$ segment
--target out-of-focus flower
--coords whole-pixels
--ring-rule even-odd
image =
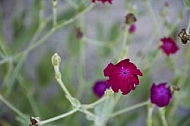
[[[190,35],[188,34],[187,33],[185,29],[181,29],[181,32],[177,35],[181,38],[181,42],[184,44],[186,44],[189,40],[190,42]]]
[[[165,86],[168,84],[166,83],[161,83],[157,85],[153,84],[151,88],[151,90],[150,99],[152,103],[157,105],[159,107],[164,107],[168,105],[170,101],[171,97],[172,99],[172,94],[169,88]]]
[[[125,23],[129,25],[130,25],[137,21],[137,20],[134,14],[132,13],[128,13],[125,18]]]
[[[97,1],[101,1],[103,3],[107,2],[111,4],[112,4],[112,1],[114,0],[92,0],[93,4],[94,3]]]
[[[106,90],[106,88],[107,90],[109,86],[108,86],[106,81],[105,80],[101,80],[96,82],[95,83],[93,87],[93,90],[94,94],[100,98],[103,96],[104,96],[104,94]]]
[[[173,54],[177,52],[179,48],[172,38],[162,38],[161,40],[163,44],[159,47],[164,51],[165,54],[169,56],[171,54]]]
[[[143,76],[143,75],[139,69],[132,63],[131,63],[129,59],[125,59],[114,65],[112,63],[108,64],[108,65],[104,70],[104,76],[106,76],[110,78],[107,80],[107,84],[111,87],[114,92],[118,92],[120,90],[124,96],[125,95],[128,94],[130,91],[135,89],[136,85],[140,84],[139,83],[138,74],[139,76]]]
[[[136,25],[135,24],[131,24],[129,28],[129,33],[134,33],[136,30]]]

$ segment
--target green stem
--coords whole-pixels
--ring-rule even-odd
[[[163,125],[164,126],[168,126],[165,116],[165,108],[159,108],[159,114],[160,114]]]
[[[128,25],[125,25],[125,29],[123,39],[121,50],[121,53],[119,50],[120,56],[118,60],[119,61],[125,57],[126,57],[126,55],[128,52],[127,40],[129,33],[128,31],[129,27]]]
[[[102,46],[102,47],[106,46],[105,42],[91,39],[87,38],[85,36],[81,39],[87,43],[92,44],[98,46]]]
[[[145,63],[143,64],[147,64],[143,67],[143,70],[145,70],[149,69],[152,65],[153,64],[158,60],[156,59],[159,59],[162,53],[160,49],[156,49],[154,53],[156,53],[153,55],[155,56],[150,59]],[[145,58],[144,60],[146,60]]]
[[[35,43],[30,46],[25,50],[21,53],[25,52],[29,53],[31,51],[35,48],[44,43],[46,41],[44,40],[48,40],[46,39],[50,37],[49,36],[53,34],[56,30],[57,29],[53,28],[48,32],[40,39]]]
[[[19,57],[21,55],[15,56],[17,55],[13,56],[10,56],[3,58],[4,59],[0,61],[0,65],[4,64],[8,62],[11,62]]]
[[[26,81],[22,75],[18,75],[18,80],[20,85],[23,91],[24,89],[26,93],[27,92],[26,96],[27,96],[29,102],[32,109],[34,113],[34,115],[36,115],[40,116],[41,115],[38,107],[32,95],[33,94],[32,90],[29,90],[27,84],[26,86],[27,80]]]
[[[78,6],[75,2],[72,1],[74,0],[67,0],[65,1],[76,9]]]
[[[37,30],[31,40],[29,44],[30,47],[37,39],[38,38],[45,27],[45,22],[40,22],[39,26]]]
[[[28,118],[21,112],[9,102],[5,99],[4,99],[2,95],[0,93],[0,100],[5,104],[17,114],[26,121],[28,121]]]
[[[79,44],[80,42],[79,47],[79,62],[77,71],[78,73],[77,72],[79,84],[78,93],[75,94],[79,97],[81,97],[81,96],[84,91],[85,87],[84,82],[85,84],[85,44],[82,39],[78,39]],[[86,29],[84,27],[84,21],[83,17],[80,17],[77,21],[77,27],[83,31],[85,31],[82,29]]]
[[[119,115],[122,114],[123,114],[129,111],[142,107],[146,105],[148,105],[149,101],[144,101],[146,102],[139,103],[130,107],[123,109],[113,113],[110,117],[114,117]]]
[[[22,67],[24,62],[27,55],[27,52],[24,52],[22,55],[22,56],[19,61],[15,68],[11,73],[9,76],[6,76],[10,78],[9,79],[8,81],[6,78],[4,83],[9,84],[10,88],[9,87],[8,93],[11,91],[13,83],[14,83],[14,81],[19,73],[21,68]],[[34,35],[34,36],[31,41],[30,40],[29,46],[35,41],[43,29],[44,28],[44,24],[42,23],[41,23],[36,32]]]
[[[78,73],[79,87],[77,95],[79,97],[82,95],[83,91],[85,85],[84,84],[85,80],[84,82],[84,73],[85,69],[84,71],[85,67],[84,68],[85,64],[85,61],[84,63],[85,59],[85,53],[84,44],[81,40],[80,42],[80,51],[79,62],[78,69]]]
[[[32,51],[32,50],[45,42],[46,39],[47,41],[47,37],[48,39],[50,35],[51,35],[57,30],[73,22],[80,17],[83,16],[83,15],[94,7],[94,4],[91,4],[91,5],[82,11],[72,18],[66,21],[63,21],[56,25],[56,27],[54,27],[41,38],[35,43],[34,44],[30,46],[22,52],[19,53],[13,56],[10,56],[0,61],[0,64],[3,64],[14,60],[21,56],[23,53]]]
[[[166,34],[168,36],[170,36],[173,32],[175,29],[179,24],[182,19],[179,17],[178,18],[175,22],[174,22],[172,26],[168,31]]]
[[[8,49],[6,45],[6,41],[4,35],[5,37],[3,30],[3,23],[2,10],[3,10],[1,7],[0,12],[0,49],[1,55],[0,55],[2,58],[8,54]]]
[[[37,39],[44,28],[45,26],[45,22],[42,22],[42,20],[39,21],[39,26],[37,30],[32,38],[32,39],[29,44],[29,46],[37,40],[35,39]],[[4,60],[0,61],[0,64],[5,64],[3,63],[11,62],[19,57],[24,53],[22,52],[20,53],[19,53],[13,56],[10,56],[2,59]],[[41,16],[43,14],[39,14],[41,18]]]
[[[37,30],[32,38],[32,39],[29,43],[29,44],[28,48],[24,51],[14,55],[15,56],[11,56],[5,57],[2,61],[1,59],[0,64],[3,64],[8,62],[12,62],[17,59],[23,55],[23,53],[28,52],[30,51],[29,47],[34,43],[39,36],[42,31],[44,28],[46,23],[44,22],[40,22],[39,26]]]
[[[48,36],[49,38],[49,34],[51,34],[52,31],[49,31],[51,32],[47,32],[49,33],[47,34],[43,37],[46,37],[42,39],[42,38],[38,41],[32,45],[30,44],[32,44],[37,37],[38,36],[40,35],[34,35],[34,36],[29,45],[31,45],[31,46],[28,47],[28,48],[21,52],[12,56],[5,57],[4,59],[0,61],[0,65],[8,62],[12,62],[17,59],[23,55],[25,54],[23,53],[28,53],[32,50],[39,45],[43,43],[42,41],[44,41]],[[42,29],[38,29],[40,30],[36,32],[38,33],[39,31],[39,34],[41,30],[42,32]]]
[[[190,68],[189,63],[189,59],[190,61],[189,57],[190,49],[189,47],[187,47],[183,54],[185,58],[185,66],[183,67],[182,68],[183,73],[181,74],[183,75],[180,79],[177,86],[181,89],[182,90],[180,90],[177,92],[175,92],[174,102],[170,111],[169,116],[169,120],[173,119],[175,115],[176,109],[177,111],[178,104],[179,104],[181,99],[179,98],[181,98],[181,94],[183,90],[182,91],[183,87],[184,86],[188,76],[188,72]]]
[[[150,49],[150,47],[153,47],[151,46],[154,41],[155,38],[155,35],[152,35],[151,38],[146,43],[144,47],[142,47],[142,49],[140,53],[141,54],[140,57],[139,56],[136,56],[137,57],[137,61],[136,62],[137,62],[137,65],[144,63],[144,61],[146,61],[147,59],[146,57],[147,57],[148,54],[148,52],[145,52]],[[139,57],[139,58],[138,57]]]
[[[85,9],[72,18],[66,21],[64,21],[60,22],[57,26],[57,29],[59,29],[66,25],[70,24],[71,23],[82,16],[87,12],[92,9],[95,5],[96,4],[92,4],[90,5]]]
[[[190,34],[190,17],[189,20],[187,27],[187,30],[185,30],[189,33],[187,34]]]
[[[121,97],[121,94],[119,93],[118,92],[114,98],[114,106],[116,106]]]
[[[106,99],[108,98],[106,97],[104,97],[90,104],[83,104],[82,107],[86,108],[86,109],[95,107],[97,105],[101,103]]]
[[[147,122],[147,126],[152,126],[152,114],[154,105],[149,102],[151,101],[149,101],[148,105],[147,108],[148,106],[148,111]]]
[[[7,84],[7,83],[9,79],[11,74],[12,74],[13,66],[13,62],[9,62],[8,64],[7,62],[7,71],[3,79],[3,84]]]
[[[45,1],[41,0],[39,1],[40,3],[38,4],[40,4],[39,17],[39,23],[42,24],[40,23],[44,22],[45,16],[44,18],[45,5]]]
[[[76,108],[68,112],[55,117],[42,121],[40,121],[39,125],[42,125],[55,121],[68,116],[78,111],[78,108]]]
[[[11,75],[10,76],[8,81],[6,82],[4,82],[8,85],[9,89],[8,87],[8,93],[7,91],[8,94],[12,91],[14,82],[17,77],[18,77],[20,70],[22,67],[26,57],[26,53],[24,53],[22,57],[21,57],[14,70],[13,70]]]
[[[71,94],[69,92],[65,86],[62,80],[63,79],[58,79],[56,78],[58,83],[59,83],[61,87],[67,96],[72,98]]]
[[[34,99],[31,94],[27,94],[27,97],[31,107],[35,115],[41,116],[39,115],[41,115],[38,108],[36,103]]]
[[[113,54],[114,56],[117,52],[115,49],[113,44],[112,43],[114,42],[109,41],[111,42],[107,42],[95,40],[88,38],[86,38],[85,35],[82,39],[83,41],[89,44],[92,44],[97,46],[106,47],[110,48],[113,52],[115,54]]]
[[[53,18],[53,26],[55,27],[57,24],[57,0],[52,0],[52,4]]]
[[[52,56],[52,60],[51,58],[52,62],[52,64],[54,68],[55,73],[55,77],[57,81],[65,93],[66,94],[66,98],[69,100],[73,107],[75,107],[79,105],[80,105],[79,101],[71,96],[71,95],[65,86],[62,80],[62,76],[59,69],[59,65],[61,61],[61,60],[60,56],[56,53]]]
[[[97,117],[92,113],[89,111],[85,109],[79,109],[79,111],[85,114],[91,118],[93,120]]]
[[[182,89],[188,76],[188,71],[190,67],[189,64],[189,56],[187,55],[185,55],[186,59],[185,62],[185,66],[182,68],[184,68],[183,72],[182,76],[183,75],[180,80],[178,85],[177,86],[181,89]],[[171,120],[175,114],[177,108],[180,101],[180,95],[182,91],[182,90],[177,91],[179,92],[175,92],[175,98],[174,96],[175,99],[172,107],[170,111],[170,112],[169,116]],[[188,52],[187,50],[187,54],[189,54],[190,50],[190,48]]]
[[[162,34],[161,34],[158,23],[156,19],[155,15],[153,11],[153,9],[151,5],[150,0],[145,0],[146,5],[151,18],[153,23],[155,27],[155,29],[157,33],[159,38],[160,38]]]
[[[127,40],[129,32],[128,33],[129,26],[127,24],[125,27],[125,30],[122,44],[123,46],[122,45],[123,49],[124,50],[127,43]]]

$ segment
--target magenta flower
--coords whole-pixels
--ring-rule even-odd
[[[120,88],[120,90],[124,96],[125,95],[128,94],[130,91],[135,89],[136,85],[138,85],[139,84],[138,75],[140,76],[144,76],[143,75],[139,69],[132,63],[131,63],[129,59],[125,59],[114,65],[112,63],[108,64],[108,65],[104,70],[104,76],[108,76],[110,78],[107,80],[107,84],[111,87],[114,92],[118,92]]]
[[[172,38],[163,38],[160,40],[164,43],[159,47],[164,51],[165,54],[169,56],[171,54],[172,54],[176,53],[179,48]]]
[[[92,0],[93,4],[94,3],[97,1],[101,1],[103,3],[107,2],[111,4],[112,4],[112,0]]]
[[[167,87],[166,86],[167,83],[161,83],[157,85],[153,84],[151,88],[151,94],[150,98],[152,103],[157,105],[159,107],[163,107],[168,105],[172,96],[172,94],[169,88]]]
[[[134,33],[136,30],[136,25],[135,24],[131,24],[129,28],[129,33]]]
[[[110,87],[108,86],[105,80],[100,80],[102,81],[98,81],[94,84],[93,89],[94,94],[100,98],[103,96],[106,89]]]

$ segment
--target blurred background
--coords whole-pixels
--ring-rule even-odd
[[[103,75],[103,70],[109,62],[116,62],[120,53],[121,42],[125,28],[125,15],[130,12],[134,13],[137,19],[135,32],[129,36],[129,50],[127,57],[133,62],[137,64],[138,68],[143,70],[144,76],[141,80],[141,83],[135,91],[126,96],[121,97],[121,104],[117,104],[116,110],[123,108],[148,99],[150,86],[154,82],[158,83],[161,82],[176,83],[176,76],[174,76],[169,64],[165,63],[165,57],[159,57],[154,64],[145,69],[146,65],[151,61],[158,46],[161,37],[171,37],[175,39],[180,49],[175,55],[171,57],[177,67],[183,66],[185,58],[183,54],[188,45],[182,45],[177,35],[182,28],[186,28],[190,17],[190,13],[185,8],[182,0],[150,0],[150,2],[161,36],[157,33],[157,29],[151,17],[152,16],[145,1],[139,0],[113,0],[113,4],[97,2],[93,8],[80,17],[68,24],[58,29],[42,41],[41,39],[49,32],[52,27],[52,0],[0,0],[0,35],[1,53],[0,58],[1,62],[0,67],[0,93],[12,104],[21,111],[29,116],[38,116],[44,120],[63,113],[69,111],[71,107],[59,85],[54,78],[54,71],[51,62],[51,56],[57,52],[61,57],[62,61],[60,67],[64,83],[73,96],[80,100],[83,103],[90,103],[98,99],[94,94],[92,90],[93,84],[98,80],[106,79]],[[58,23],[69,20],[89,6],[91,0],[58,0],[57,13]],[[142,126],[146,124],[146,107],[109,119],[108,126]],[[14,113],[10,108],[0,101],[0,126],[8,126],[15,125],[21,126],[26,124],[26,122],[22,122],[21,118]],[[78,112],[70,116],[57,121],[48,125],[53,126],[58,126],[62,125],[67,126],[71,125],[76,126],[88,126],[93,123],[87,120],[84,114]],[[190,122],[186,120],[190,117],[190,105],[187,98],[185,103],[182,102],[177,109],[178,119],[175,124],[177,126],[190,125]],[[76,33],[78,28],[83,32],[83,38],[77,38]],[[157,113],[155,113],[155,124],[159,125],[159,121]],[[27,49],[39,42],[33,49]],[[190,87],[186,87],[187,93]],[[184,95],[189,96],[189,93]]]

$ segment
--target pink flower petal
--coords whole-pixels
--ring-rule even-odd
[[[119,90],[123,93],[121,94],[127,94],[132,90],[134,90],[136,86],[134,86],[139,84],[138,75],[141,76],[143,76],[142,72],[138,69],[137,68],[133,63],[131,63],[129,59],[125,59],[114,65],[112,63],[108,64],[108,65],[104,70],[104,76],[109,77],[108,81],[107,79],[107,84],[111,87],[114,92],[118,92]]]

